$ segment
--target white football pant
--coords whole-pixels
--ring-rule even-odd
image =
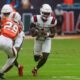
[[[21,48],[24,38],[24,33],[25,32],[21,31],[18,36],[17,36],[15,40],[14,47],[16,47]]]
[[[34,55],[40,55],[40,52],[50,53],[51,47],[51,39],[49,38],[44,41],[36,40],[35,38],[34,45]]]
[[[0,50],[2,50],[6,52],[6,53],[9,57],[5,65],[4,65],[0,71],[0,73],[4,73],[12,64],[13,66],[13,63],[15,60],[17,56],[17,52],[15,48],[13,46],[13,41],[9,38],[6,37],[2,35],[0,37]]]

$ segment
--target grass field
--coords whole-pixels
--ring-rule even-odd
[[[38,63],[36,63],[34,62],[33,55],[33,42],[35,41],[31,40],[25,40],[23,46],[22,50],[20,51],[18,60],[20,64],[22,64],[24,67],[24,76],[22,77],[18,77],[18,72],[16,67],[14,67],[7,73],[5,73],[6,79],[4,80],[80,80],[80,40],[78,39],[76,40],[52,40],[52,49],[49,57],[48,60],[44,66],[40,69],[39,69],[38,73],[38,77],[33,77],[32,72],[33,67]],[[0,51],[0,70],[1,68],[5,62],[7,58],[7,56],[3,53],[5,52]]]

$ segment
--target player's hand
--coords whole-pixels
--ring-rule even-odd
[[[47,35],[47,31],[46,33],[43,28],[42,30],[41,28],[40,33],[40,34],[44,36]]]
[[[36,28],[33,34],[33,38],[34,37],[38,35],[38,30]]]
[[[37,34],[38,36],[38,30],[34,28],[33,27],[30,31],[31,34],[34,38]]]

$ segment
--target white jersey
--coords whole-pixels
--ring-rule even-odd
[[[22,26],[23,30],[22,30],[15,39],[14,46],[15,47],[21,48],[22,46],[22,45],[24,38],[25,35],[24,32],[23,29],[24,30],[24,26],[22,22],[19,24]]]
[[[45,22],[42,21],[41,16],[42,15],[34,15],[31,20],[31,22],[35,24],[37,26],[35,27],[39,29],[43,29],[47,32],[51,31],[50,30],[50,27],[54,27],[57,23],[56,19],[53,17],[52,16],[48,18],[49,19]]]
[[[34,55],[40,55],[40,52],[50,53],[51,47],[51,38],[44,36],[43,36],[39,35],[41,36],[37,35],[35,39],[34,46]],[[43,29],[48,33],[50,33],[50,29],[51,27],[55,27],[56,23],[57,25],[57,20],[53,17],[49,17],[47,21],[45,22],[44,23],[41,17],[41,15],[34,15],[31,19],[31,23],[33,23],[37,26],[36,27],[38,30]]]
[[[55,27],[56,23],[57,25],[57,21],[54,16],[53,18],[52,16],[48,18],[49,19],[45,22],[44,23],[41,17],[41,15],[34,15],[31,19],[31,23],[33,23],[37,26],[35,27],[40,30],[40,29],[44,29],[44,31],[47,31],[45,32],[50,33],[50,29],[51,27]]]

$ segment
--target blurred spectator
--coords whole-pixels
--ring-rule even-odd
[[[64,0],[64,4],[72,5],[73,4],[73,0]]]
[[[31,0],[21,0],[21,4],[22,8],[27,9],[33,9],[34,8],[30,1]]]
[[[57,32],[58,30],[57,34],[59,35],[63,35],[62,29],[62,25],[64,20],[63,14],[63,10],[61,9],[61,5],[59,3],[56,8],[54,14],[55,12],[55,16],[57,20]]]
[[[7,4],[9,4],[13,6],[13,8],[15,8],[19,7],[19,0],[7,0]]]

